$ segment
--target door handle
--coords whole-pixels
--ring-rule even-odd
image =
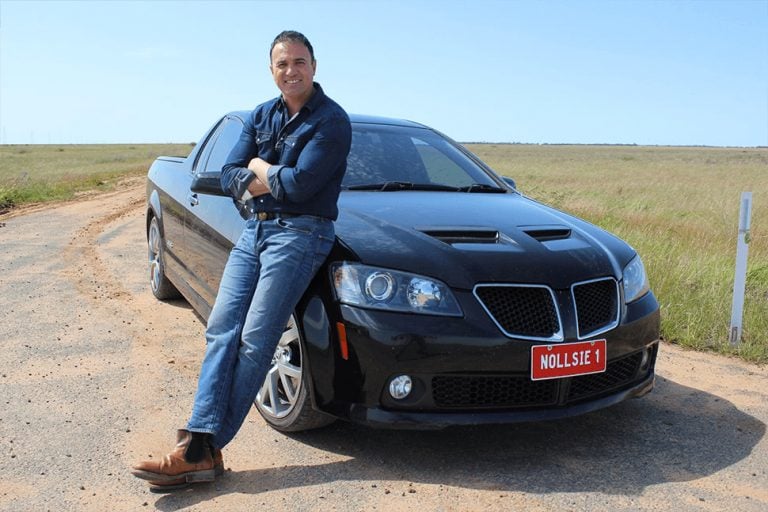
[[[188,195],[188,200],[191,206],[195,206],[199,204],[199,200],[198,197],[196,193],[195,193]]]

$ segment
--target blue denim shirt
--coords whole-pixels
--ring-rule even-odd
[[[351,144],[351,125],[346,112],[325,94],[319,84],[314,83],[315,93],[293,118],[288,119],[288,110],[280,97],[257,106],[246,120],[239,140],[233,148],[222,170],[221,185],[240,205],[241,213],[278,212],[313,215],[334,220],[338,217],[337,202]],[[268,177],[271,194],[265,194],[252,198],[247,190],[256,175],[246,167],[251,159],[257,156],[271,164]]]

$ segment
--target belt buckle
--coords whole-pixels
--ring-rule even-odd
[[[256,214],[256,218],[260,221],[264,221],[269,219],[269,213],[267,212],[257,212]]]

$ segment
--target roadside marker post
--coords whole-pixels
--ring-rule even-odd
[[[742,192],[739,216],[735,277],[734,281],[732,309],[730,331],[730,342],[732,346],[738,345],[741,339],[747,265],[752,199],[752,192]]]

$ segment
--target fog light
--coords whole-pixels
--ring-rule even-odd
[[[645,348],[647,349],[643,350],[641,362],[640,366],[640,370],[644,372],[647,371],[651,357],[651,353],[652,349],[650,348]]]
[[[406,375],[401,375],[392,379],[389,386],[389,392],[392,397],[398,400],[406,398],[410,393],[412,389],[412,379]]]

